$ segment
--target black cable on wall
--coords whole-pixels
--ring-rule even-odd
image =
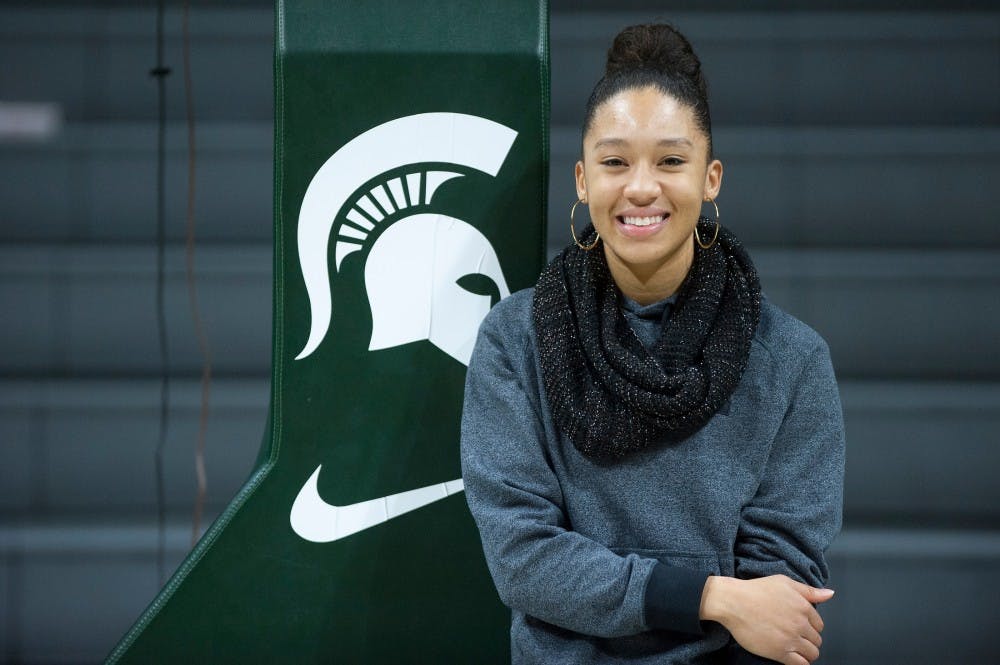
[[[156,193],[157,259],[156,300],[161,382],[159,432],[155,455],[155,463],[158,543],[157,548],[157,573],[160,586],[165,582],[166,512],[164,456],[169,426],[170,365],[165,304],[166,193],[165,187],[166,115],[166,78],[172,70],[164,64],[164,28],[165,0],[158,0],[156,18],[156,66],[149,72],[157,81],[157,142]],[[183,61],[188,159],[185,246],[185,277],[195,331],[202,360],[201,392],[198,435],[195,451],[196,496],[194,502],[191,543],[193,547],[201,534],[201,523],[207,491],[207,477],[204,460],[211,379],[211,351],[198,306],[197,292],[194,268],[195,243],[196,142],[189,23],[190,1],[184,0],[182,12]]]

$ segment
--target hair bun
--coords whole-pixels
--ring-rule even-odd
[[[588,99],[582,128],[584,138],[589,133],[598,108],[612,97],[629,90],[640,90],[651,87],[671,97],[691,109],[696,124],[707,140],[708,158],[712,158],[712,137],[707,82],[702,72],[701,63],[688,40],[670,24],[646,24],[627,27],[617,34],[608,52],[604,76],[597,83]]]
[[[608,51],[605,72],[605,77],[612,78],[643,70],[650,70],[687,79],[701,90],[705,85],[701,72],[701,64],[691,45],[685,37],[669,24],[647,24],[627,27],[616,36],[612,45]]]

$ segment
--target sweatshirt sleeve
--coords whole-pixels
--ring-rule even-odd
[[[840,529],[842,520],[845,450],[844,430],[840,398],[828,348],[825,342],[816,335],[818,341],[806,357],[791,391],[789,405],[772,445],[760,485],[752,501],[743,508],[735,546],[735,576],[746,580],[781,573],[814,587],[823,587],[830,577],[825,552]]]
[[[561,489],[544,445],[545,430],[538,402],[526,388],[526,365],[531,352],[525,332],[497,313],[503,302],[484,321],[468,368],[462,423],[461,450],[464,485],[469,506],[480,532],[486,560],[500,597],[507,606],[557,626],[593,636],[620,637],[655,628],[701,633],[698,611],[706,575],[633,554],[620,556],[601,544],[573,531],[565,515]]]

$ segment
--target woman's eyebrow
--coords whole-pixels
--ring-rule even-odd
[[[686,137],[678,137],[676,138],[665,138],[658,141],[657,146],[674,146],[693,147],[693,143]]]
[[[618,138],[605,138],[597,141],[594,145],[594,149],[600,148],[606,146],[622,147],[628,145],[628,141],[624,139]]]

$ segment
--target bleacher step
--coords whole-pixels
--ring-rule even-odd
[[[953,608],[960,606],[979,617],[996,616],[993,595],[981,591],[1000,585],[1000,531],[973,532],[941,531],[846,530],[838,537],[827,556],[833,573],[829,585],[838,593],[820,609],[825,621],[823,659],[827,663],[904,662],[916,665],[938,664],[945,643],[952,663],[987,663],[992,655],[980,633],[981,626],[971,624]],[[151,519],[110,525],[106,521],[0,527],[0,587],[7,632],[7,657],[19,662],[100,662],[152,598],[158,587],[156,564],[158,532]],[[167,528],[166,559],[172,571],[189,545],[190,522],[177,520]],[[871,617],[890,617],[893,621],[871,621]]]
[[[850,528],[879,522],[882,526],[916,524],[936,528],[960,525],[1000,529],[1000,486],[994,481],[1000,458],[995,435],[1000,428],[1000,383],[840,381],[847,434],[847,472],[845,488],[845,522]],[[0,513],[11,519],[80,519],[102,514],[117,520],[156,513],[154,455],[159,435],[160,381],[151,379],[0,379],[0,439],[4,444],[7,463],[0,468]],[[269,397],[266,377],[252,378],[217,378],[211,385],[206,446],[208,481],[207,509],[220,511],[248,478],[263,437]],[[168,436],[164,450],[165,509],[172,512],[190,512],[195,496],[194,455],[202,390],[198,378],[173,378],[170,383]]]
[[[868,378],[990,381],[1000,379],[1000,354],[995,353],[996,330],[1000,330],[1000,308],[990,306],[1000,288],[1000,251],[916,250],[789,250],[764,247],[751,249],[767,297],[823,334],[830,345],[839,378]],[[0,305],[18,315],[5,321],[5,343],[0,349],[0,364],[9,375],[42,376],[149,375],[159,373],[156,315],[156,252],[151,245],[0,245]],[[195,256],[199,303],[218,375],[264,375],[270,370],[272,248],[263,244],[200,245]],[[171,368],[174,373],[197,374],[201,366],[185,281],[183,247],[168,247],[165,301]],[[511,284],[512,290],[529,285]]]

